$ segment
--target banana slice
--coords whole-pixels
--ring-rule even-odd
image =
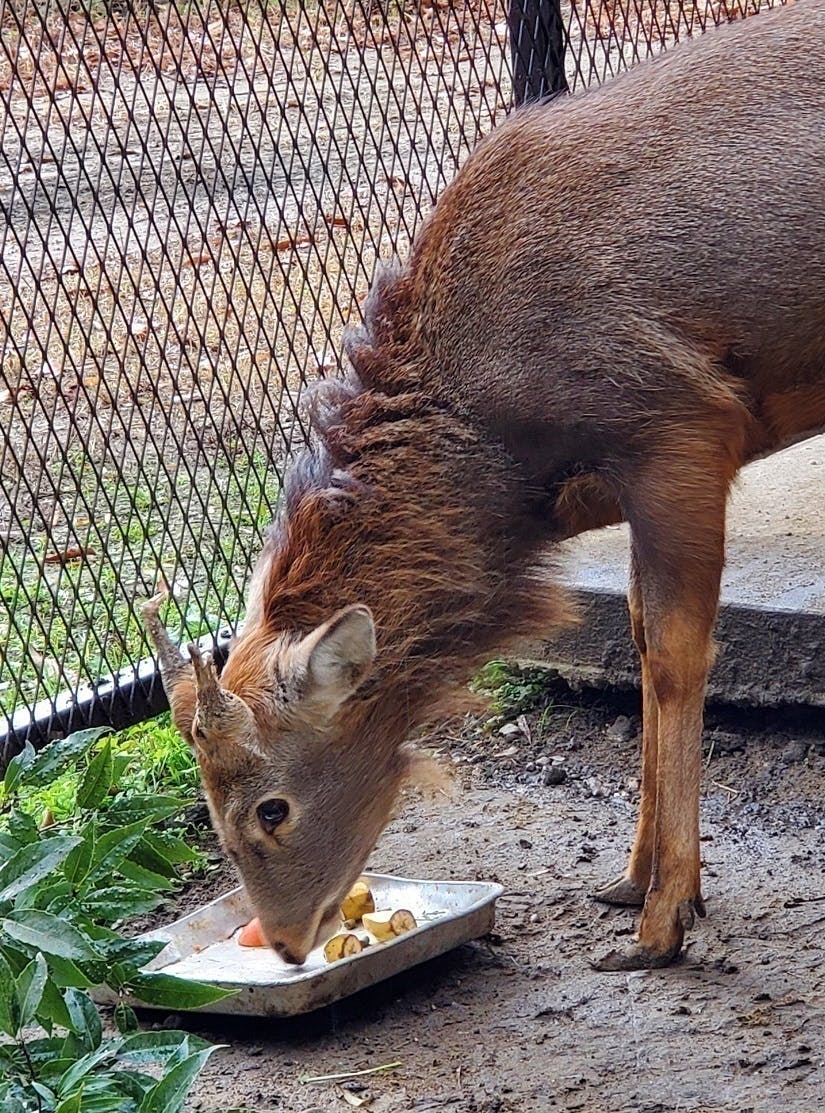
[[[358,954],[365,948],[362,942],[352,933],[334,935],[326,944],[324,948],[325,959],[330,964],[343,958]]]
[[[414,916],[409,910],[403,909],[399,909],[392,914],[390,921],[390,925],[395,936],[399,936],[409,931],[413,930],[418,926]]]
[[[384,910],[366,914],[362,918],[363,927],[382,942],[387,941],[417,927],[417,923],[412,913],[405,909],[399,910]]]

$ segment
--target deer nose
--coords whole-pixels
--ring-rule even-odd
[[[272,945],[277,954],[286,962],[293,965],[302,965],[305,960],[306,955],[299,955],[285,943],[276,940]]]

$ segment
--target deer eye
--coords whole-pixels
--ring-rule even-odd
[[[279,798],[272,798],[264,801],[257,806],[257,815],[262,827],[267,833],[272,834],[286,819],[289,813],[289,805],[286,800]]]

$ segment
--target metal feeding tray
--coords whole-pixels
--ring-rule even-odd
[[[184,979],[209,982],[238,992],[197,1011],[237,1015],[282,1017],[304,1013],[330,1004],[489,932],[494,922],[495,902],[504,890],[494,883],[413,880],[389,875],[365,873],[378,909],[409,909],[420,926],[391,941],[370,946],[359,954],[328,964],[321,946],[311,952],[302,966],[285,964],[270,948],[242,948],[237,939],[238,930],[255,915],[241,886],[165,927],[146,933],[139,938],[165,941],[166,946],[145,969],[172,974]],[[115,1004],[118,999],[109,989],[97,989],[91,994],[98,1003]],[[125,996],[126,1003],[150,1008],[135,999]],[[175,1012],[175,1005],[167,1003],[162,1010]]]

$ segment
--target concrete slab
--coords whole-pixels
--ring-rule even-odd
[[[731,498],[728,526],[727,563],[723,580],[720,620],[717,635],[721,652],[711,680],[711,694],[735,702],[759,703],[805,702],[825,706],[825,436],[819,436],[744,468]],[[566,674],[595,683],[638,684],[638,672],[627,629],[626,594],[628,561],[628,530],[624,525],[587,534],[567,544],[563,566],[564,578],[583,598],[584,625],[543,647],[542,657]]]

